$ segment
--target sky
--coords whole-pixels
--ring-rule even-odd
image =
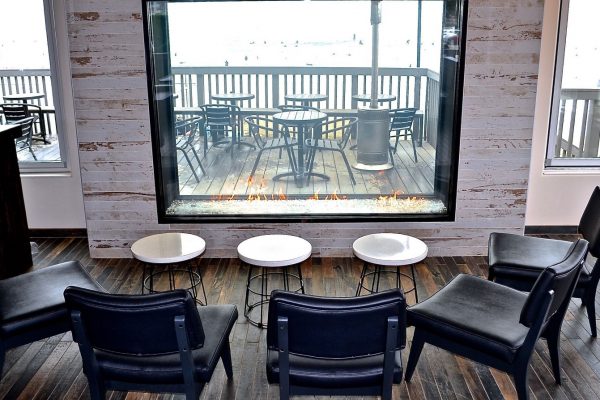
[[[228,66],[371,66],[371,42],[370,1],[267,1],[263,2],[189,3],[170,3],[169,8],[172,66],[208,65]],[[416,67],[417,1],[383,1],[382,6],[382,22],[380,26],[380,67]],[[423,3],[422,56],[422,66],[438,70],[440,49],[442,1],[427,1]]]
[[[227,2],[179,3],[170,5],[172,60],[174,66],[191,65],[213,66],[236,65],[256,66],[265,65],[300,66],[370,66],[370,42],[369,1],[305,1],[301,2],[269,1],[265,2]],[[0,4],[0,69],[48,69],[49,63],[42,0],[2,0]],[[570,22],[567,34],[567,45],[562,86],[573,88],[600,88],[600,25],[597,20],[600,10],[600,0],[570,0]],[[416,66],[416,1],[389,1],[382,1],[382,23],[380,27],[380,66],[411,67]],[[423,1],[422,67],[439,70],[441,1]]]

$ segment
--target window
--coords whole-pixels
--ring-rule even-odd
[[[160,222],[239,220],[450,220],[454,217],[463,71],[463,48],[466,11],[461,0],[411,1],[165,1],[144,1],[144,16],[155,171]]]
[[[600,28],[596,17],[600,12],[600,3],[595,0],[562,0],[559,27],[551,118],[547,152],[546,167],[600,167],[600,46],[597,39],[600,34]]]
[[[22,140],[16,141],[17,153],[21,168],[31,168],[64,167],[63,132],[61,126],[60,105],[56,75],[56,63],[54,59],[54,20],[51,0],[22,0],[11,2],[3,7],[0,16],[0,101],[3,105],[0,109],[0,123],[10,123],[19,122],[21,113],[27,113],[24,134],[30,130],[32,136],[25,135]]]

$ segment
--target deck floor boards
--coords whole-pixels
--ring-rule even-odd
[[[248,268],[235,259],[201,259],[199,263],[210,303],[231,303],[237,305],[240,315],[230,337],[234,372],[234,381],[228,381],[220,364],[211,381],[205,388],[201,396],[202,400],[261,399],[278,399],[278,388],[267,384],[264,369],[266,351],[264,331],[248,324],[243,315],[244,288]],[[7,352],[3,376],[0,382],[0,398],[15,399],[89,399],[86,380],[81,368],[81,359],[77,347],[72,341],[70,332],[12,349]],[[548,352],[544,341],[539,341],[532,359],[529,383],[531,399],[600,399],[600,344],[589,336],[589,328],[585,311],[578,300],[572,300],[562,330],[561,344],[563,382],[561,386],[555,385],[552,377]],[[411,384],[403,383],[394,386],[394,399],[426,400],[435,399],[516,399],[516,394],[512,380],[507,374],[453,355],[426,344]],[[78,238],[72,239],[37,239],[40,250],[34,257],[34,268],[43,268],[54,263],[70,259],[79,259],[85,267],[104,288],[113,293],[139,293],[143,265],[132,259],[91,259],[87,251],[87,240]],[[302,265],[307,293],[332,296],[353,296],[362,265],[358,260],[349,258],[312,258]],[[487,272],[485,257],[429,257],[417,265],[417,286],[422,300],[432,294],[460,272],[484,276]],[[110,392],[107,399],[152,400],[183,399],[183,395]],[[407,349],[401,353],[405,364],[414,330],[409,327]],[[382,284],[393,284],[393,279],[383,279]],[[408,294],[409,303],[414,303],[414,296]],[[308,397],[303,398],[320,399],[327,397]]]
[[[268,150],[263,152],[254,175],[250,180],[250,174],[259,150],[246,147],[236,147],[230,150],[220,147],[209,147],[207,154],[203,155],[203,139],[197,138],[194,145],[208,174],[203,175],[195,163],[190,167],[181,152],[178,157],[180,192],[185,195],[245,197],[252,194],[261,194],[269,197],[281,194],[288,196],[301,195],[305,196],[334,194],[350,196],[357,195],[389,195],[394,193],[416,195],[433,193],[434,177],[435,149],[429,144],[425,142],[422,147],[417,147],[418,161],[414,162],[411,140],[400,140],[397,151],[394,155],[394,168],[386,171],[361,171],[351,168],[356,181],[356,185],[352,185],[349,172],[340,153],[329,151],[317,151],[313,172],[329,175],[329,181],[313,176],[299,188],[290,177],[273,181],[274,176],[291,171],[289,158],[285,151],[280,154],[280,149]],[[346,147],[345,153],[351,166],[356,164],[356,150],[350,150],[351,144]],[[195,169],[201,181],[196,182],[190,168]],[[229,154],[233,149],[234,155]]]

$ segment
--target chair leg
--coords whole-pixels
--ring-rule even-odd
[[[97,376],[88,376],[88,385],[89,387],[91,400],[105,400],[106,394],[106,390],[102,382],[100,382]]]
[[[195,178],[197,183],[199,182],[199,178],[195,171],[195,170],[188,155],[187,156],[186,151],[180,148],[176,149],[179,150],[183,153],[183,154]]]
[[[229,341],[226,341],[221,352],[221,359],[228,379],[233,379],[233,374],[232,363],[230,346]]]
[[[495,280],[495,276],[494,269],[490,267],[488,267],[488,275],[487,279],[490,281],[494,281]]]
[[[592,337],[597,337],[596,317],[595,308],[595,300],[594,296],[587,296],[582,300],[582,304],[584,301],[590,326],[591,334]]]
[[[260,149],[256,157],[256,159],[251,172],[250,177],[253,177],[257,168],[259,162],[261,157],[264,150],[265,149]]]
[[[2,344],[0,342],[0,378],[2,378],[3,368],[4,363],[5,359],[5,349],[4,349]]]
[[[416,148],[416,146],[414,134],[411,129],[411,139],[412,143],[413,151],[415,162],[416,163],[418,162]]]
[[[388,148],[390,157],[390,161],[392,165],[395,165],[394,158],[394,152],[391,150],[393,149],[392,146],[389,146]]]
[[[397,149],[399,141],[400,136],[400,132],[398,131],[396,131],[396,138],[394,148],[394,153],[397,153]]]
[[[358,285],[356,291],[355,296],[359,296],[363,287],[365,277],[367,272],[368,264],[365,262],[362,269]]]
[[[528,367],[526,362],[525,365],[519,365],[516,369],[513,374],[514,381],[517,394],[519,400],[528,400],[529,398],[527,382],[528,382]]]
[[[349,173],[352,184],[355,185],[356,183],[354,176],[347,158],[344,152],[342,151],[339,152],[341,153],[346,166]]]
[[[409,356],[405,373],[405,379],[408,383],[410,381],[414,372],[419,358],[425,342],[419,330],[415,328]]]
[[[192,151],[203,174],[203,175],[207,175],[205,170],[197,153],[193,146],[191,148]]]
[[[556,332],[552,332],[546,337],[547,343],[548,348],[551,361],[552,369],[556,384],[561,385],[560,370],[560,331]]]

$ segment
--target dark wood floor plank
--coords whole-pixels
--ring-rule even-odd
[[[243,316],[243,307],[248,267],[233,259],[200,259],[198,267],[202,273],[210,304],[236,304],[241,315],[230,336],[235,379],[229,381],[220,362],[211,381],[204,389],[201,400],[259,399],[278,399],[278,387],[267,385],[265,373],[266,344],[265,331],[249,325]],[[0,387],[0,398],[45,399],[89,399],[86,379],[81,370],[81,360],[77,346],[68,333],[9,350]],[[587,317],[578,300],[573,300],[566,315],[561,341],[563,382],[561,386],[555,385],[545,342],[538,343],[531,362],[529,387],[532,400],[600,399],[600,343],[590,338]],[[512,378],[504,373],[456,356],[426,344],[411,384],[403,383],[394,387],[394,398],[415,400],[436,399],[516,399]],[[40,252],[34,256],[34,268],[42,268],[53,263],[77,259],[107,291],[114,293],[140,293],[143,264],[133,259],[90,259],[86,239],[72,239],[39,239]],[[349,296],[354,294],[362,266],[360,260],[348,258],[322,258],[316,257],[302,264],[306,293],[336,296]],[[437,291],[458,274],[467,273],[487,277],[486,257],[456,257],[430,257],[416,265],[417,287],[422,300]],[[167,394],[109,392],[107,398],[112,400],[139,399],[149,400],[183,399],[183,395]],[[409,343],[403,353],[404,363],[407,359],[413,329],[409,327],[407,335]],[[382,286],[395,285],[395,278],[391,275],[382,278]],[[157,288],[168,286],[166,279],[157,279]],[[402,283],[404,287],[410,286],[410,282],[404,277]],[[321,400],[328,397],[308,397],[307,399]],[[272,283],[280,283],[280,278],[274,277]],[[357,399],[369,400],[375,397],[357,397]],[[330,399],[355,399],[341,396]],[[409,304],[414,302],[409,294]]]

